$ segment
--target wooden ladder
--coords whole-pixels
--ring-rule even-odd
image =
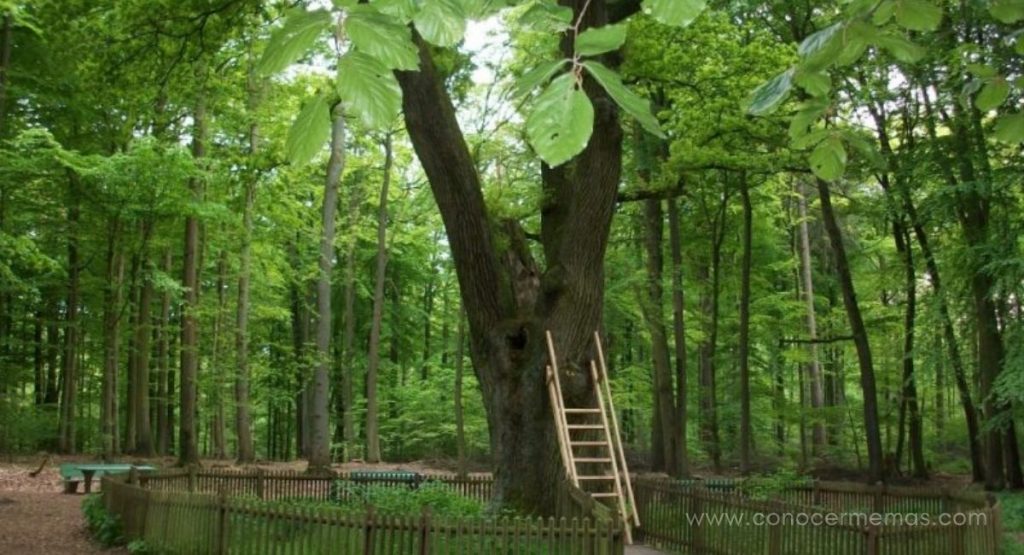
[[[632,544],[632,526],[640,527],[640,523],[623,449],[618,423],[607,375],[607,370],[600,335],[595,331],[594,336],[597,360],[590,360],[590,374],[597,407],[565,407],[560,380],[556,352],[551,332],[547,330],[546,335],[549,360],[546,370],[548,390],[554,417],[561,454],[567,476],[574,485],[598,500],[614,500],[617,509],[623,520],[626,544]],[[611,485],[611,491],[588,491],[585,486]],[[577,455],[576,449],[591,449],[586,455]],[[580,464],[589,469],[598,468],[599,470],[581,471]],[[599,437],[579,437],[583,434]]]

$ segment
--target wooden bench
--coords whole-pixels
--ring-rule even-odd
[[[148,465],[116,464],[68,463],[61,463],[60,468],[60,474],[64,483],[64,494],[77,493],[79,482],[84,483],[84,493],[91,493],[93,479],[101,477],[106,474],[121,474],[129,472],[132,468],[144,472],[151,472],[156,468]]]

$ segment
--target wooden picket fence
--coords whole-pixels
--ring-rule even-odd
[[[126,538],[141,539],[161,552],[196,554],[394,554],[504,553],[509,554],[619,555],[623,553],[622,524],[613,512],[567,482],[558,487],[557,518],[519,518],[435,517],[426,509],[420,514],[381,514],[374,509],[356,510],[338,507],[285,504],[280,501],[297,499],[336,500],[349,489],[338,485],[362,483],[345,474],[313,476],[289,472],[233,472],[192,470],[157,474],[104,477],[102,484],[107,509],[120,516]],[[490,477],[463,477],[451,475],[429,475],[428,480],[443,483],[467,497],[489,501],[493,483]],[[412,488],[405,480],[372,481],[376,486]]]
[[[643,538],[649,543],[681,553],[728,555],[766,554],[771,555],[918,555],[922,554],[995,555],[999,553],[1001,534],[1000,506],[993,497],[931,489],[901,488],[840,483],[816,482],[792,485],[771,493],[768,500],[749,495],[739,482],[732,484],[720,481],[707,484],[656,479],[639,479],[634,481]],[[870,514],[880,515],[881,522],[871,523]],[[943,520],[954,516],[959,520],[950,523]]]

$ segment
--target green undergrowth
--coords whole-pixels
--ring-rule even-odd
[[[291,499],[282,501],[285,505],[308,507],[337,507],[361,512],[372,506],[377,513],[398,515],[409,514],[419,514],[428,509],[432,517],[452,517],[517,516],[502,512],[497,515],[490,512],[487,503],[465,497],[441,482],[425,481],[416,488],[407,488],[369,484],[355,484],[348,482],[336,482],[332,488],[330,501],[302,499]]]
[[[108,511],[105,505],[101,494],[90,494],[82,501],[82,509],[88,528],[95,540],[104,547],[111,547],[125,544],[125,539],[121,522],[118,516]]]
[[[1002,555],[1024,555],[1024,493],[1017,492],[1015,493],[1004,493],[999,495],[1004,538]]]

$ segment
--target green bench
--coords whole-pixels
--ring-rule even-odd
[[[425,481],[425,476],[416,472],[398,470],[400,471],[354,471],[349,474],[349,479],[353,482],[360,483],[401,484],[407,485],[412,489],[417,488],[421,482]]]
[[[64,493],[77,493],[79,482],[84,483],[84,493],[91,493],[92,482],[94,478],[99,478],[106,474],[121,474],[130,472],[133,468],[144,473],[154,471],[155,467],[148,465],[115,464],[67,463],[61,463],[60,468],[60,474],[64,484]]]

